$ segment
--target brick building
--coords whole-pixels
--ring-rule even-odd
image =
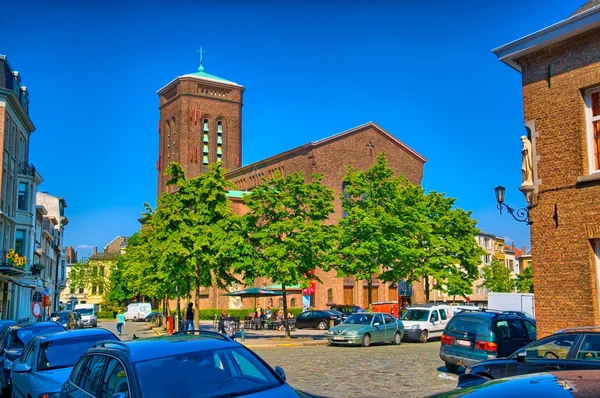
[[[342,181],[348,165],[365,170],[374,163],[378,154],[385,151],[389,165],[397,174],[403,175],[414,184],[420,184],[423,176],[423,167],[426,159],[376,124],[371,122],[311,143],[290,150],[242,167],[242,111],[244,86],[206,73],[201,65],[198,72],[178,77],[158,91],[160,115],[159,128],[158,195],[167,190],[163,173],[170,161],[179,162],[189,179],[205,171],[208,164],[221,161],[228,171],[227,176],[236,186],[238,191],[229,192],[233,210],[240,214],[246,211],[241,198],[241,192],[250,190],[277,171],[284,175],[302,171],[308,176],[314,173],[324,173],[323,183],[335,192],[335,212],[329,222],[337,222],[342,215],[341,203]],[[366,284],[356,282],[351,278],[337,278],[334,272],[326,273],[318,269],[318,275],[323,283],[317,285],[310,303],[317,308],[325,308],[329,302],[366,305]],[[239,299],[221,296],[223,292],[214,287],[200,292],[200,308],[217,308],[238,307],[242,304]],[[398,292],[395,286],[374,280],[373,301],[397,300]],[[288,305],[299,306],[301,302],[301,289],[296,289],[291,292]],[[423,286],[416,283],[413,292],[413,302],[424,302]],[[257,280],[255,286],[270,286],[269,281]],[[243,302],[243,307],[253,307],[253,298]],[[269,304],[278,305],[278,298],[274,298]]]
[[[534,194],[530,201],[531,239],[537,322],[539,338],[561,328],[585,325],[600,325],[600,64],[600,4],[595,0],[587,3],[567,19],[493,50],[499,59],[522,74],[522,89],[525,123],[532,145]]]

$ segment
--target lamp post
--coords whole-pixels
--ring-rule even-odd
[[[507,211],[515,220],[520,222],[524,222],[528,225],[531,225],[533,222],[529,220],[529,207],[520,208],[516,210],[514,209],[504,202],[506,188],[502,186],[498,186],[495,188],[495,194],[497,202],[497,207],[499,210],[500,214],[502,214],[502,208],[505,207]]]

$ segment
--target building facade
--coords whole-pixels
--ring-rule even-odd
[[[221,162],[228,171],[227,178],[235,184],[237,192],[230,192],[231,206],[239,215],[246,211],[240,192],[248,191],[277,172],[284,176],[296,172],[304,172],[307,177],[316,172],[324,174],[322,183],[334,191],[335,200],[334,204],[335,212],[328,221],[335,224],[343,216],[341,206],[342,181],[348,165],[364,170],[376,162],[377,155],[383,152],[387,155],[388,165],[396,174],[404,176],[414,184],[420,184],[423,176],[423,167],[426,159],[379,126],[371,122],[314,142],[290,150],[242,167],[242,111],[244,86],[206,73],[201,65],[198,72],[178,77],[158,91],[160,116],[159,125],[159,146],[157,166],[158,178],[158,194],[169,192],[163,172],[172,160],[180,163],[187,178],[193,178],[205,171],[210,163]],[[356,281],[352,278],[337,278],[334,272],[316,271],[323,283],[317,284],[311,295],[311,306],[324,309],[328,303],[368,305],[366,283]],[[254,300],[242,301],[222,296],[224,292],[215,287],[199,291],[201,308],[224,308],[241,305],[252,307]],[[373,301],[398,300],[397,284],[387,284],[374,279]],[[424,295],[420,283],[416,283],[412,298],[414,302],[424,302]],[[300,305],[302,292],[298,289],[291,292],[288,305]],[[255,286],[269,286],[271,281],[257,280]]]
[[[600,7],[597,1],[589,1],[572,15],[564,20],[493,50],[500,60],[521,73],[524,119],[528,138],[531,143],[533,166],[533,194],[529,197],[531,228],[531,248],[538,333],[541,337],[562,328],[577,326],[600,326],[600,45]]]

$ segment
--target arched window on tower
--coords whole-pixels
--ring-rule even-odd
[[[209,123],[208,119],[204,119],[203,124],[203,164],[208,166],[209,148],[208,144],[209,142]]]
[[[217,161],[222,161],[222,150],[223,142],[222,138],[223,130],[223,126],[222,121],[218,121],[217,124]]]

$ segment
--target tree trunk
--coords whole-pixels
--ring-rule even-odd
[[[195,327],[196,330],[200,330],[199,317],[199,289],[200,291],[199,279],[200,278],[196,277],[196,289],[194,297],[194,308],[195,306],[194,315],[194,325],[198,327]]]
[[[429,303],[430,287],[429,278],[428,280],[428,275],[424,275],[425,283],[425,289],[426,303]]]
[[[372,302],[372,280],[371,278],[367,280],[368,288],[368,305],[369,309],[370,309]]]
[[[287,297],[286,299],[287,293],[286,288],[284,284],[282,284],[283,304],[283,321],[285,333],[285,337],[287,338],[291,338],[288,321],[287,315],[288,311],[287,306]]]

